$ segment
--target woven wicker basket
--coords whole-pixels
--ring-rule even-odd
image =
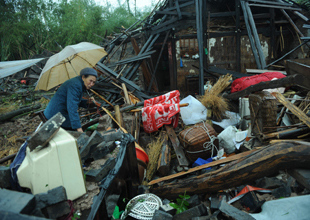
[[[206,159],[211,157],[212,151],[212,147],[205,148],[207,144],[210,143],[210,139],[209,134],[212,138],[217,137],[217,133],[216,132],[211,125],[210,125],[206,123],[199,123],[186,129],[181,132],[180,131],[179,137],[180,141],[183,146],[185,150],[186,155],[192,164],[194,162],[199,158]],[[218,139],[216,138],[213,140],[213,144],[217,147],[218,150],[219,144]],[[213,155],[214,156],[216,156],[216,151],[214,148]],[[205,143],[205,147],[204,146]]]

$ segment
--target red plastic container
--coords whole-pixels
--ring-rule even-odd
[[[149,158],[145,151],[142,149],[136,147],[135,150],[136,148],[136,154],[137,158],[141,160],[147,164],[148,164],[149,160]]]

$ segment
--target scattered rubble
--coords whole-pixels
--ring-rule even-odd
[[[85,110],[79,109],[84,133],[60,129],[63,119],[60,114],[45,122],[42,112],[57,88],[47,92],[33,90],[40,73],[39,68],[34,66],[11,76],[0,79],[1,110],[0,163],[0,191],[0,218],[23,219],[129,219],[142,217],[146,219],[213,219],[264,219],[264,215],[271,219],[309,219],[308,209],[310,189],[310,118],[310,83],[308,73],[310,68],[308,59],[286,59],[303,47],[309,54],[309,37],[302,33],[294,22],[301,20],[308,22],[307,13],[291,1],[199,1],[168,0],[159,3],[150,15],[104,40],[103,46],[107,53],[95,66],[99,76],[95,85],[84,97],[93,96],[98,103]],[[43,191],[32,196],[30,188],[22,187],[18,191],[12,190],[11,179],[14,172],[9,165],[19,159],[24,153],[29,158],[19,165],[30,168],[19,181],[20,186],[37,186]],[[296,48],[282,47],[291,25],[300,38]],[[20,145],[27,143],[27,149],[19,154]],[[40,174],[33,170],[37,167],[47,168]],[[59,164],[54,166],[46,165],[57,160]],[[66,133],[65,141],[60,138],[60,133]],[[37,65],[43,68],[47,58]],[[305,23],[301,28],[307,30],[310,26]],[[230,10],[223,9],[220,4],[226,5]],[[284,30],[280,29],[278,23],[284,24]],[[33,178],[24,178],[35,174],[35,184]],[[254,11],[253,7],[265,8]],[[276,17],[286,19],[277,21]],[[41,120],[45,123],[39,128]],[[51,158],[42,156],[50,154]],[[71,157],[63,157],[70,153]]]

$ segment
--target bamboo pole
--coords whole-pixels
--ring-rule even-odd
[[[103,100],[112,107],[114,108],[114,106],[107,100],[96,92],[94,90],[90,89],[91,91],[92,92],[96,95],[101,99]]]

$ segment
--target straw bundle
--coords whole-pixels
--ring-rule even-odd
[[[153,175],[156,171],[158,163],[158,161],[161,151],[162,146],[165,139],[166,137],[167,139],[167,135],[165,132],[161,132],[156,140],[151,142],[149,145],[149,149],[151,149],[148,151],[149,161],[147,168],[146,173],[147,180],[151,180],[153,176]]]
[[[229,108],[228,103],[228,101],[221,96],[219,96],[230,83],[229,81],[232,79],[231,75],[227,74],[226,76],[220,77],[218,81],[213,86],[210,91],[206,90],[204,95],[199,98],[199,101],[207,108],[212,110],[213,114],[216,118],[221,119],[222,117]]]

